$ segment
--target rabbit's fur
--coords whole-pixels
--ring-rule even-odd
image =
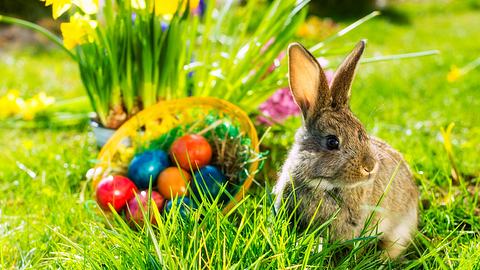
[[[339,211],[330,228],[332,239],[343,240],[358,237],[365,225],[367,218],[373,213],[372,227],[378,224],[377,231],[380,235],[381,243],[390,258],[396,257],[407,247],[417,226],[418,191],[408,166],[400,154],[386,143],[372,136],[368,136],[363,126],[350,110],[349,105],[350,90],[356,67],[365,47],[365,42],[361,40],[339,68],[329,85],[321,67],[312,55],[299,44],[295,43],[288,47],[290,89],[303,115],[303,125],[297,131],[294,144],[286,160],[273,191],[277,196],[275,204],[277,210],[284,201],[288,211],[294,211],[299,229],[304,229],[312,222],[313,227],[322,224]],[[338,148],[331,149],[335,144],[335,137],[339,143]]]

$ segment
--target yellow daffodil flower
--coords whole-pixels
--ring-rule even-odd
[[[45,92],[41,92],[34,96],[34,100],[35,99],[38,101],[42,108],[43,109],[51,105],[55,102],[55,98],[53,97],[47,96]]]
[[[155,14],[158,15],[171,15],[175,13],[179,7],[179,5],[181,1],[175,0],[155,0]],[[196,9],[198,7],[200,0],[187,0],[189,1],[184,0],[182,6],[182,11],[186,9],[188,1],[189,3],[190,10]]]
[[[15,90],[10,90],[6,95],[0,98],[0,108],[3,108],[0,111],[0,119],[3,119],[7,117],[17,116],[21,116],[25,120],[33,120],[38,112],[45,110],[49,106],[54,103],[55,99],[52,97],[46,95],[46,93],[42,92],[27,100],[22,99],[19,95],[19,92]]]
[[[40,108],[40,105],[36,99],[33,98],[28,100],[25,103],[25,105],[21,112],[21,115],[24,120],[33,120],[35,117]]]
[[[332,20],[328,19],[322,19],[316,16],[311,16],[297,29],[297,36],[305,38],[323,38],[329,36],[333,32],[337,29],[335,24]]]
[[[22,116],[24,120],[33,120],[38,113],[44,110],[49,106],[54,103],[55,99],[56,98],[47,96],[45,92],[41,92],[26,101],[20,113]]]
[[[73,4],[74,4],[80,8],[84,13],[92,15],[92,14],[96,14],[98,11],[98,0],[73,0]]]
[[[45,2],[45,6],[49,6],[52,5],[52,16],[55,20],[62,15],[71,8],[73,4],[80,8],[84,13],[89,14],[96,14],[98,10],[98,0],[39,0]]]
[[[155,0],[155,14],[158,15],[171,15],[175,13],[179,7],[179,5],[181,1],[179,0]],[[146,8],[146,4],[145,0],[131,0],[132,7],[135,9],[144,9]],[[190,7],[191,10],[196,9],[199,5],[200,0],[188,0]],[[183,1],[182,10],[182,11],[186,9],[187,5],[187,1]]]
[[[70,18],[70,22],[66,23],[62,23],[60,27],[64,40],[64,44],[66,48],[71,49],[79,45],[89,42],[93,42],[95,38],[95,31],[94,31],[97,26],[97,22],[88,18],[77,13]]]
[[[9,90],[6,95],[2,97],[0,97],[0,108],[2,108],[0,111],[0,119],[2,119],[16,115],[20,113],[23,108],[25,103],[23,99],[19,97],[19,92],[16,90]]]
[[[145,0],[131,0],[131,2],[132,8],[138,10],[147,8],[146,7],[146,5]]]
[[[44,2],[45,2],[45,6],[49,6],[52,5],[52,15],[54,19],[56,19],[62,15],[64,13],[71,8],[72,4],[72,0],[40,0]]]

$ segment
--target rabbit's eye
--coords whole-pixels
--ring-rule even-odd
[[[336,136],[332,135],[328,135],[326,138],[326,146],[328,150],[338,150],[339,148],[340,143],[338,138]]]

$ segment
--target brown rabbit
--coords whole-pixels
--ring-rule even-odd
[[[378,224],[377,230],[380,235],[381,243],[390,258],[395,258],[407,247],[417,226],[417,213],[418,191],[408,166],[400,154],[386,143],[367,134],[363,126],[350,110],[349,105],[350,90],[356,67],[365,47],[365,41],[360,41],[338,69],[330,85],[321,67],[312,55],[298,43],[291,44],[288,49],[290,89],[303,115],[303,125],[297,131],[294,144],[283,167],[273,191],[277,196],[275,204],[277,210],[282,202],[286,202],[288,211],[295,211],[299,229],[304,229],[312,222],[312,226],[318,226],[326,221],[339,211],[331,225],[332,239],[337,240],[344,240],[358,237],[365,225],[367,219],[373,212],[372,226]]]

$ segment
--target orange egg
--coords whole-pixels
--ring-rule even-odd
[[[167,199],[171,199],[175,197],[180,197],[187,194],[187,187],[191,179],[191,175],[186,171],[182,169],[175,167],[169,167],[161,172],[158,178],[157,186],[160,193],[163,196]]]

